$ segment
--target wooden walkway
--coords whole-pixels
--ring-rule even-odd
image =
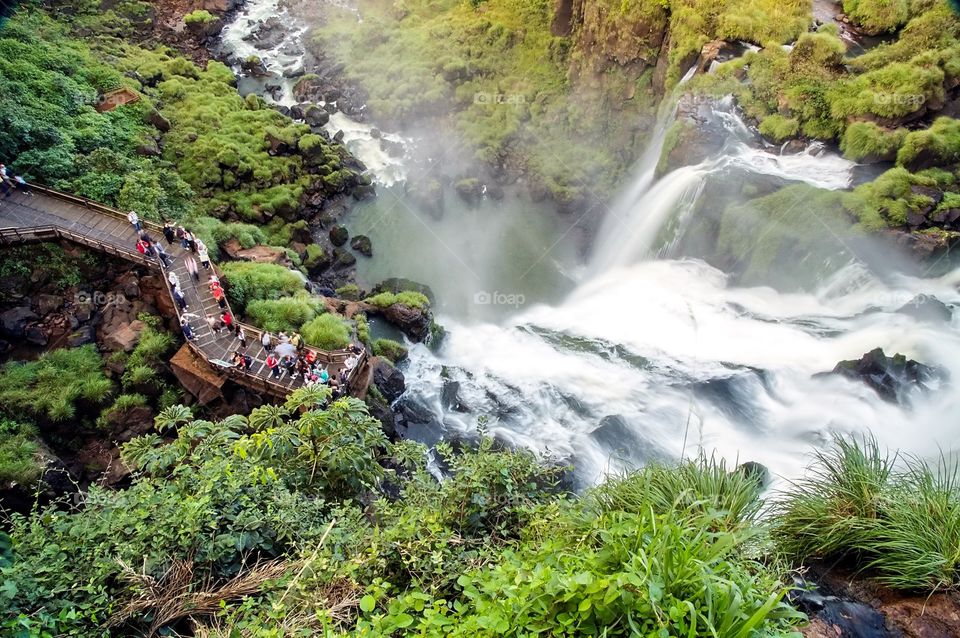
[[[173,307],[177,308],[177,321],[186,317],[197,339],[186,343],[220,375],[229,377],[248,388],[280,397],[303,385],[303,377],[291,378],[284,370],[279,378],[273,378],[266,366],[266,353],[261,344],[261,331],[252,326],[240,323],[246,334],[247,348],[243,348],[234,333],[224,329],[217,335],[211,328],[207,318],[218,319],[222,311],[210,292],[208,281],[212,271],[205,271],[194,254],[200,273],[199,281],[194,281],[187,270],[185,260],[190,251],[180,247],[179,242],[169,246],[163,237],[161,226],[148,222],[142,222],[143,227],[154,241],[162,244],[174,262],[168,270],[157,258],[144,256],[136,251],[137,234],[124,213],[91,201],[33,185],[33,196],[18,192],[5,199],[0,198],[0,244],[8,244],[63,239],[85,245],[98,251],[117,256],[162,272]],[[312,349],[333,378],[337,378],[346,361],[352,354],[348,351],[325,351]],[[365,350],[349,375],[349,387],[353,394],[365,391],[368,359]],[[167,278],[172,270],[177,276],[188,307],[181,312],[172,298],[172,289]],[[254,359],[251,370],[247,373],[231,365],[233,353],[238,350]]]

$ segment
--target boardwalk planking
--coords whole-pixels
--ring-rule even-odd
[[[67,196],[48,189],[37,188],[32,196],[18,192],[0,201],[0,241],[10,243],[34,239],[38,237],[18,237],[15,233],[29,234],[33,228],[53,227],[67,240],[77,240],[66,233],[78,234],[85,244],[149,266],[166,277],[171,270],[177,274],[188,307],[180,316],[186,316],[196,337],[192,347],[213,368],[256,390],[282,396],[303,384],[303,378],[292,378],[284,371],[279,379],[272,379],[266,365],[267,354],[260,343],[261,331],[242,323],[247,337],[247,349],[242,348],[235,334],[225,329],[218,334],[211,329],[207,318],[218,319],[221,311],[208,286],[209,276],[215,270],[204,270],[198,259],[199,281],[194,281],[187,270],[185,258],[190,251],[182,248],[179,243],[167,244],[159,227],[145,223],[145,228],[154,241],[162,244],[173,260],[172,268],[166,269],[155,259],[144,260],[135,249],[137,238],[135,230],[122,213],[90,202],[69,201]],[[346,351],[315,351],[335,379],[350,353]],[[237,349],[254,359],[249,373],[225,368],[217,362],[230,360]],[[350,377],[350,388],[354,391],[366,385],[361,380],[367,372],[367,358],[365,352]]]

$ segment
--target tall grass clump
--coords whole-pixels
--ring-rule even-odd
[[[881,451],[875,440],[865,438],[861,442],[836,437],[832,447],[818,452],[805,477],[797,481],[785,493],[786,499],[780,507],[774,527],[774,536],[781,548],[792,557],[800,559],[842,556],[851,552],[858,553],[858,549],[873,535],[893,470],[895,458]]]
[[[800,562],[819,559],[846,560],[859,569],[866,570],[884,584],[900,590],[930,591],[960,586],[960,472],[956,461],[941,460],[935,467],[919,458],[905,458],[898,464],[898,457],[882,451],[872,437],[857,441],[837,437],[832,448],[818,453],[805,478],[793,484],[774,508],[773,535],[778,546],[789,558]]]
[[[957,462],[942,459],[935,467],[916,459],[910,459],[906,470],[891,487],[891,497],[886,503],[883,524],[878,527],[873,547],[876,554],[867,567],[876,571],[881,582],[896,589],[920,589],[929,591],[960,586],[960,473]]]
[[[736,529],[754,522],[762,504],[760,497],[763,485],[760,477],[740,470],[731,471],[723,459],[702,455],[696,459],[681,461],[678,465],[652,464],[640,471],[618,479],[612,479],[594,490],[593,501],[605,511],[616,510],[635,512],[652,505],[659,511],[668,511],[675,508],[710,515],[722,529]]]

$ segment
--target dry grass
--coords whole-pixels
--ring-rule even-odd
[[[297,568],[299,564],[276,560],[259,563],[219,586],[204,580],[199,586],[194,586],[194,564],[192,560],[178,560],[173,562],[165,574],[159,580],[142,571],[138,572],[121,561],[122,578],[139,593],[108,620],[107,627],[118,627],[137,617],[141,617],[148,612],[152,612],[153,620],[145,635],[152,636],[161,628],[183,619],[214,615],[221,607],[221,601],[229,601],[259,593],[266,582],[278,579],[290,570]]]

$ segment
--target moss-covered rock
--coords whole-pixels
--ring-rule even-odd
[[[855,161],[867,163],[886,161],[892,161],[897,157],[897,153],[907,134],[906,130],[901,128],[892,130],[880,126],[872,122],[855,122],[848,127],[841,141],[841,149],[846,157]]]
[[[329,237],[332,244],[336,247],[340,247],[346,244],[349,238],[349,231],[344,225],[338,224],[331,228],[329,232]]]
[[[367,257],[373,257],[373,251],[372,242],[368,236],[364,235],[356,235],[350,241],[351,248],[360,254]]]

